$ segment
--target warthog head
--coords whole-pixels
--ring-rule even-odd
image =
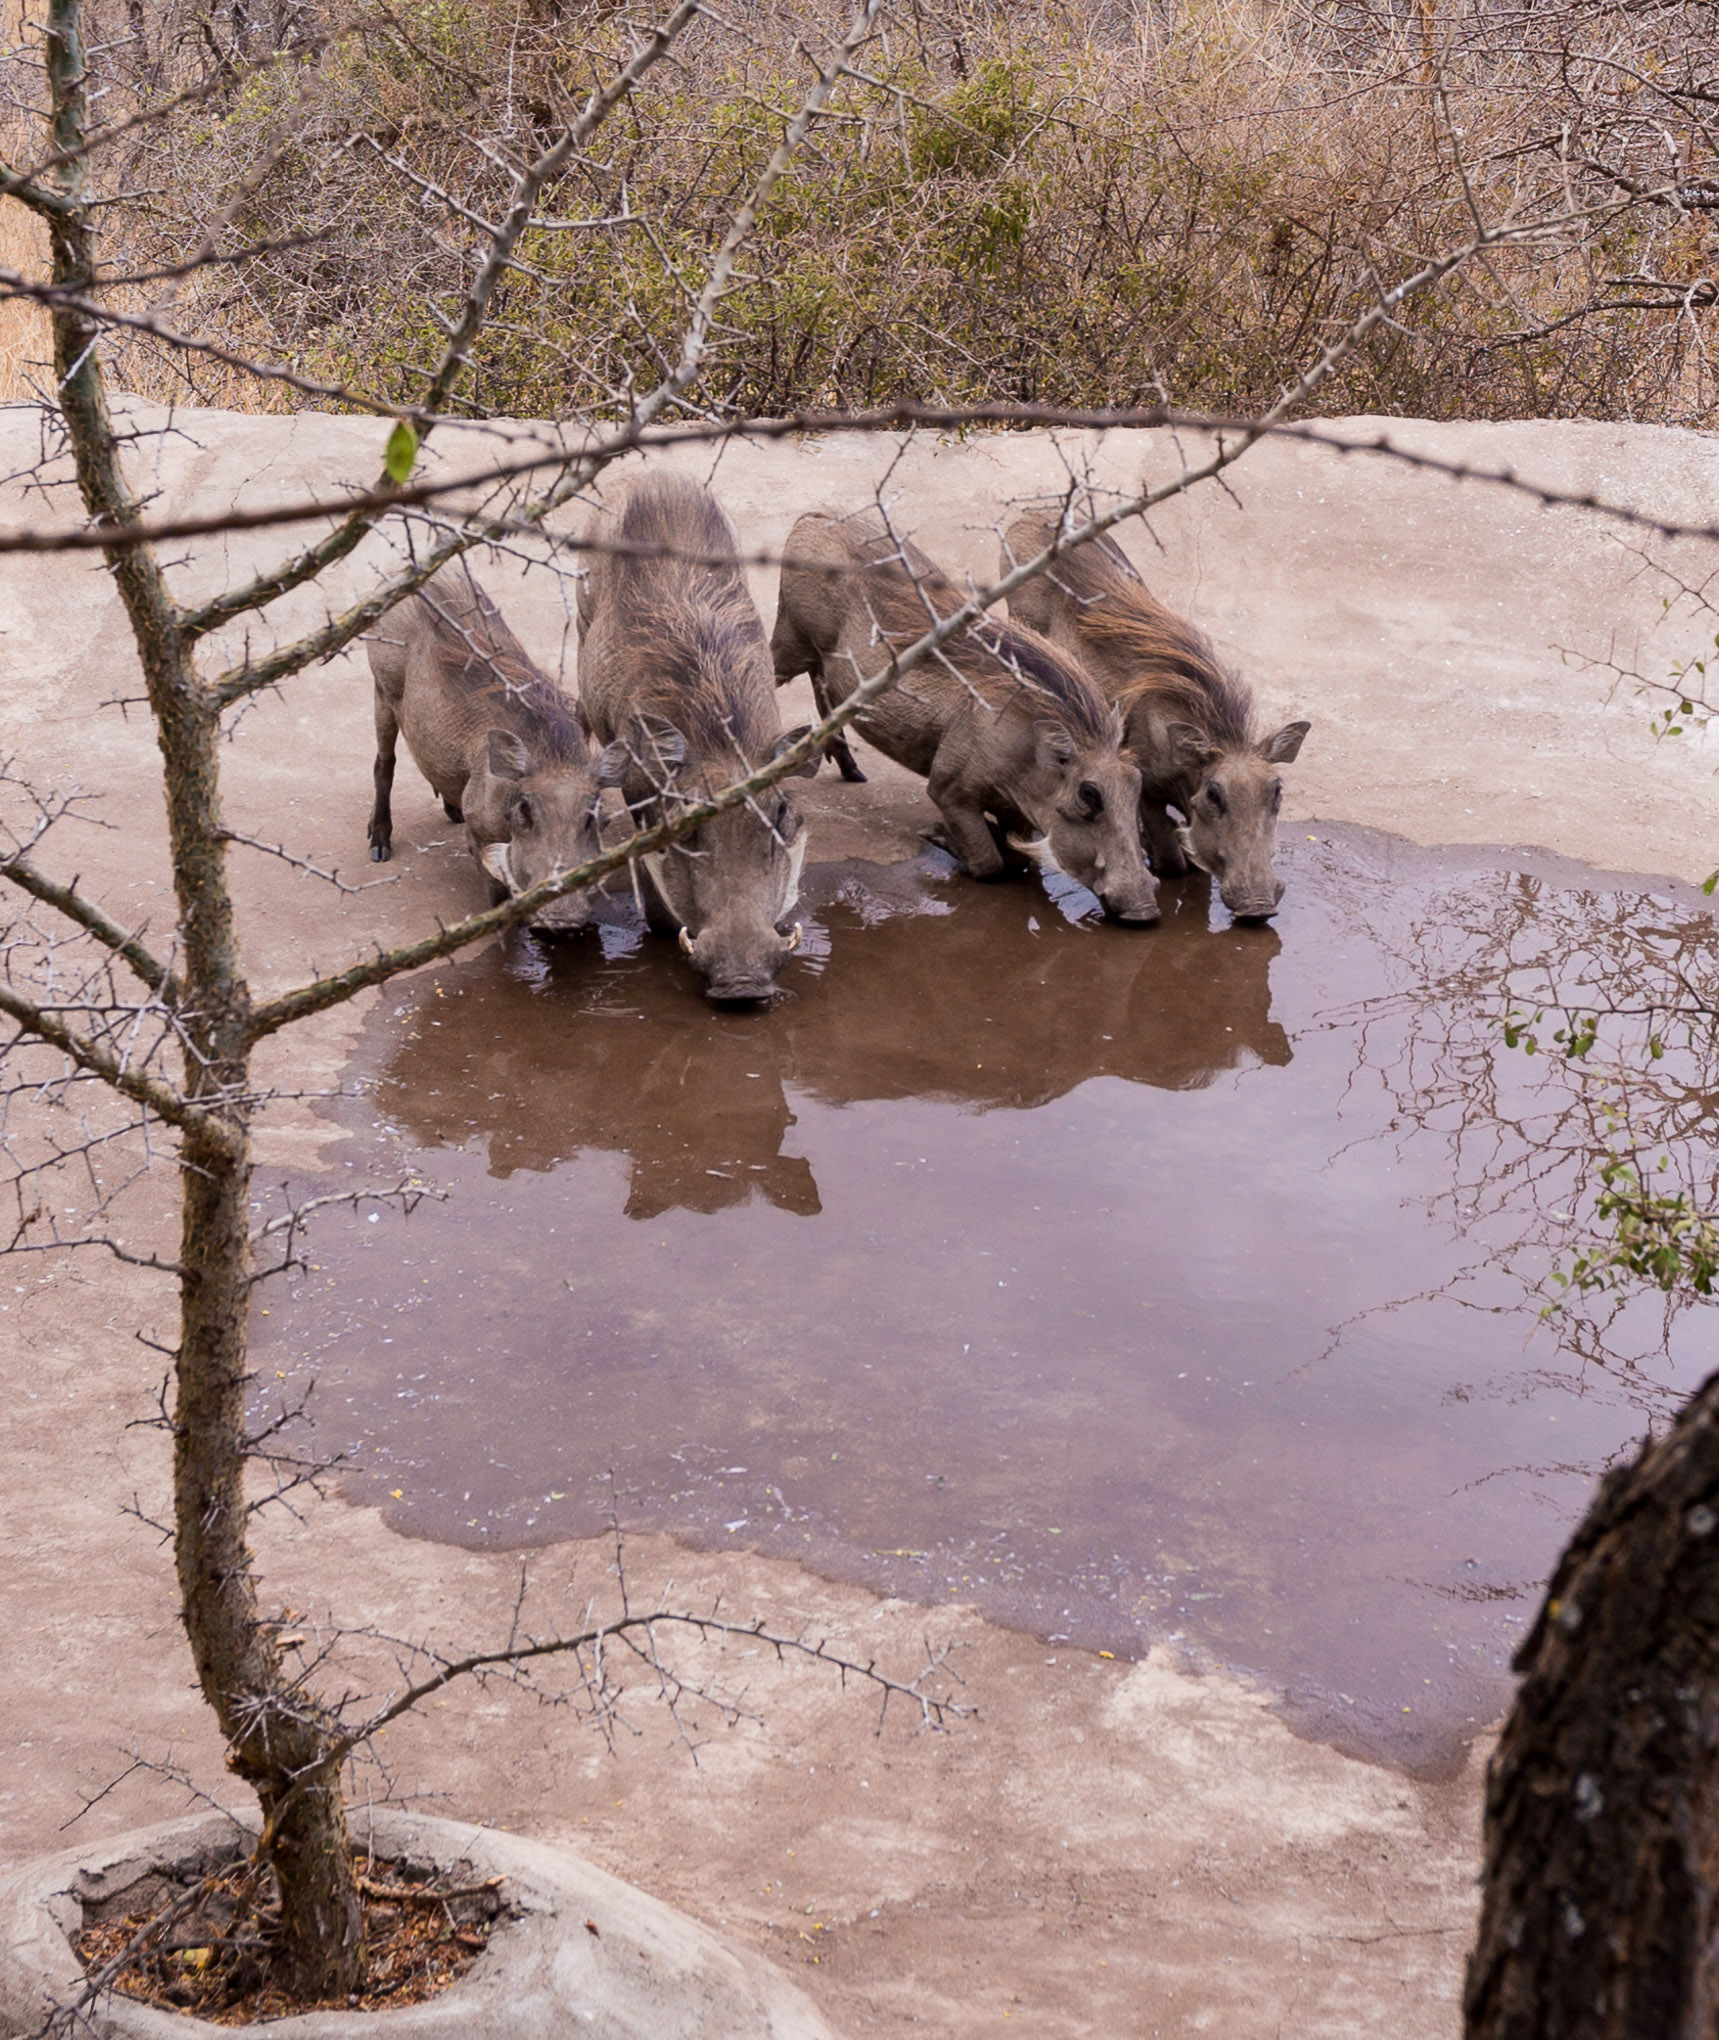
[[[487,775],[468,784],[465,813],[470,839],[487,874],[512,897],[589,860],[599,854],[599,789],[620,783],[628,762],[626,747],[615,743],[595,759],[586,750],[536,758],[518,734],[493,727],[487,733]],[[526,924],[537,934],[572,935],[590,924],[594,911],[590,888],[549,900]]]
[[[691,833],[644,860],[662,902],[678,923],[680,945],[704,978],[707,998],[721,1003],[770,999],[781,966],[799,945],[802,930],[792,917],[808,840],[797,807],[779,785],[707,820]],[[689,801],[737,776],[737,768],[689,771],[685,742],[678,731],[653,719],[649,732],[635,732],[634,747],[652,760],[653,776]],[[772,759],[807,732],[806,726],[780,735],[770,750]],[[819,762],[814,755],[794,776],[812,776]]]
[[[1034,797],[1028,809],[1043,833],[1032,839],[1010,838],[1013,845],[1042,869],[1058,869],[1096,894],[1109,916],[1125,922],[1152,923],[1160,919],[1156,883],[1144,857],[1138,821],[1142,776],[1121,748],[1122,723],[1113,713],[1103,737],[1077,736],[1059,721],[1042,721],[1035,727]]]
[[[1193,785],[1179,833],[1187,857],[1217,881],[1223,903],[1236,920],[1265,920],[1274,915],[1285,888],[1275,871],[1276,826],[1284,789],[1278,767],[1294,761],[1310,728],[1308,721],[1291,722],[1266,740],[1240,747],[1216,747],[1204,733],[1188,723],[1173,724],[1167,732]]]

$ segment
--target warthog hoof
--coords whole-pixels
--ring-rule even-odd
[[[370,855],[371,861],[382,862],[391,860],[391,848],[388,844],[372,843],[370,847]]]
[[[462,809],[453,802],[444,800],[442,804],[446,818],[452,823],[461,823],[465,820]]]

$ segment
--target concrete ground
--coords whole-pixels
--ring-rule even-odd
[[[746,1552],[700,1555],[642,1536],[627,1547],[634,1587],[810,1630],[911,1671],[927,1633],[949,1644],[976,1717],[932,1735],[815,1672],[734,1647],[720,1665],[751,1715],[690,1754],[649,1704],[610,1749],[586,1727],[504,1688],[462,1691],[389,1737],[396,1790],[434,1795],[434,1809],[560,1840],[788,1966],[843,2033],[1090,2033],[1451,2036],[1473,1912],[1482,1747],[1460,1777],[1416,1781],[1294,1738],[1261,1693],[1158,1654],[1134,1666],[1047,1646],[955,1608],[926,1613]],[[1541,511],[1515,495],[1295,446],[1264,446],[1217,489],[1172,505],[1126,543],[1165,597],[1190,609],[1255,682],[1268,716],[1309,715],[1315,728],[1290,779],[1291,816],[1363,822],[1425,842],[1533,843],[1609,866],[1701,878],[1719,861],[1710,746],[1699,734],[1656,745],[1645,705],[1581,662],[1615,653],[1658,675],[1713,636],[1673,614],[1619,529],[1582,511]],[[64,1827],[132,1758],[175,1762],[210,1793],[231,1790],[176,1631],[170,1558],[128,1507],[158,1513],[166,1474],[160,1435],[141,1428],[162,1363],[135,1335],[165,1336],[173,1299],[162,1279],[91,1253],[13,1259],[0,1286],[3,1573],[0,1577],[0,1857],[61,1847]],[[81,829],[53,854],[118,916],[167,928],[160,814],[147,721],[116,706],[137,680],[117,604],[98,568],[77,557],[0,562],[0,744],[24,776],[100,793],[105,829]],[[945,562],[984,571],[1005,506],[1081,469],[1110,484],[1172,469],[1166,442],[1121,433],[1102,446],[1035,435],[731,449],[713,479],[749,545],[772,548],[802,508],[855,505],[886,485],[902,522]],[[505,1630],[518,1562],[400,1539],[371,1512],[330,1500],[262,1519],[257,1546],[270,1602],[406,1635],[480,1642]],[[231,824],[366,879],[370,690],[351,656],[292,682],[241,721],[226,761]],[[271,988],[479,903],[480,882],[409,766],[400,781],[393,884],[341,896],[270,858],[235,851],[249,966]],[[1719,445],[1691,434],[1611,425],[1393,426],[1406,443],[1703,523],[1719,498]],[[370,420],[195,415],[158,446],[159,509],[264,501],[373,474],[383,430]],[[886,768],[857,790],[824,775],[805,789],[814,857],[906,855],[931,812],[917,786]],[[544,663],[571,669],[563,583],[496,562],[485,576]],[[297,1093],[337,1083],[363,1012],[354,1005],[271,1050],[269,1077]],[[80,1828],[103,1833],[182,1808],[183,1792],[145,1770],[89,1808]],[[329,1132],[308,1103],[282,1101],[262,1133],[269,1165],[314,1166]],[[275,555],[279,536],[189,548],[182,583],[203,588]],[[599,1590],[609,1554],[575,1544],[533,1560],[538,1589]],[[124,1231],[138,1247],[169,1240],[173,1185],[163,1173],[130,1193]],[[0,412],[5,473],[34,458],[34,420]],[[11,483],[0,523],[42,515]],[[1704,555],[1689,543],[1661,551],[1693,579]],[[364,558],[342,570],[342,592],[373,570]]]

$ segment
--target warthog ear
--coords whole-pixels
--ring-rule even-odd
[[[1059,771],[1069,765],[1076,755],[1077,747],[1073,736],[1060,722],[1040,721],[1035,726],[1035,758],[1040,768]]]
[[[1275,764],[1288,764],[1295,760],[1311,727],[1310,721],[1301,720],[1284,726],[1260,747],[1265,761]]]
[[[630,747],[625,740],[617,739],[604,748],[597,761],[597,782],[600,787],[615,787],[623,782],[632,759]]]
[[[802,724],[794,729],[783,733],[772,747],[770,757],[771,763],[788,748],[808,735],[812,725]],[[798,766],[792,775],[809,778],[816,776],[820,762],[818,754],[814,752]]]
[[[1165,735],[1177,763],[1188,769],[1196,769],[1209,763],[1217,754],[1217,748],[1203,731],[1193,724],[1185,722],[1174,722],[1165,726]]]
[[[661,717],[641,714],[634,717],[626,741],[633,758],[648,774],[654,767],[668,775],[676,773],[685,763],[687,752],[686,740],[674,725]]]
[[[511,780],[519,780],[529,775],[533,768],[530,753],[517,735],[505,729],[491,728],[487,734],[488,761],[489,771],[494,777]]]

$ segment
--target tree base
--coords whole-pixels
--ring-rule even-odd
[[[571,2033],[610,2040],[834,2040],[811,2002],[759,1956],[731,1948],[692,1919],[586,1863],[573,1852],[484,1828],[387,1809],[352,1809],[353,1840],[383,1857],[453,1868],[477,1881],[500,1875],[509,1917],[498,1920],[485,1950],[466,1977],[431,1999],[385,2012],[318,2011],[273,2021],[265,2028],[272,2040],[352,2040],[377,2034],[380,2016],[390,2040],[558,2040]],[[243,1851],[256,1830],[254,1815],[203,1814],[28,1863],[0,1877],[0,2034],[35,2033],[55,2007],[77,2002],[84,1978],[70,1939],[84,1927],[88,1911],[125,1899],[134,1910],[148,1903],[150,1882],[207,1872]],[[232,2029],[109,1994],[87,2010],[77,2030],[115,2040],[230,2040]]]

